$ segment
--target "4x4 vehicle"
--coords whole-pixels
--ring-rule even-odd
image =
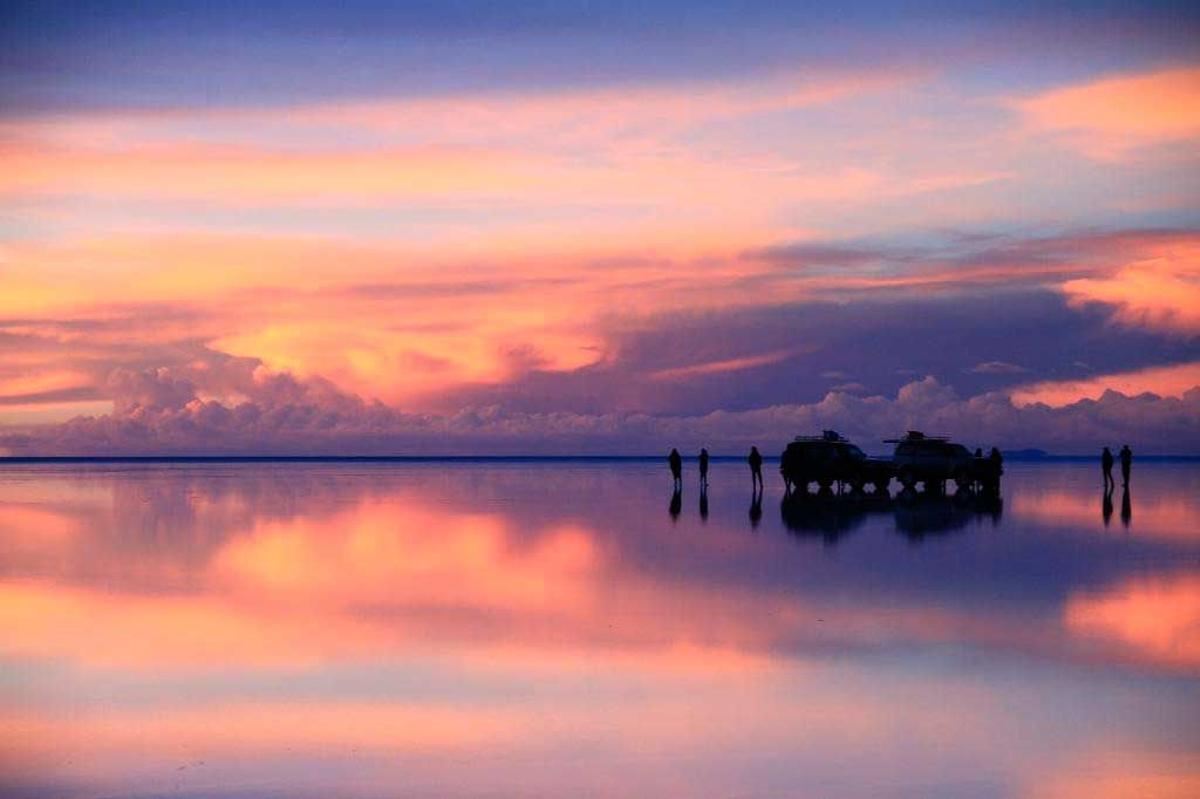
[[[941,490],[948,479],[954,480],[958,489],[966,489],[978,483],[988,486],[999,479],[999,463],[987,458],[974,455],[963,445],[951,442],[947,438],[927,436],[919,431],[909,431],[904,438],[885,440],[896,445],[893,458],[897,478],[906,490],[912,490],[919,483],[923,483],[926,490]]]
[[[793,486],[804,492],[810,482],[816,482],[822,491],[828,491],[836,482],[848,486],[855,491],[861,491],[865,485],[873,485],[877,493],[885,492],[894,472],[892,463],[888,460],[868,457],[863,451],[835,431],[827,430],[820,436],[800,436],[789,443],[780,459],[780,471],[790,491]]]

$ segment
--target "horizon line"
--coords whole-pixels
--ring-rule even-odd
[[[578,461],[605,462],[655,462],[666,459],[666,454],[579,454],[565,455],[527,454],[505,455],[472,454],[468,455],[286,455],[278,454],[170,455],[149,455],[51,456],[0,456],[0,465],[94,463],[248,463],[391,462],[395,463],[446,462],[555,462]],[[1018,451],[1002,452],[1005,460],[1013,462],[1084,462],[1097,460],[1099,456],[1094,454],[1068,454]],[[1200,454],[1147,454],[1135,456],[1137,460],[1165,462],[1200,462]],[[739,462],[745,461],[746,455],[710,455],[710,461]],[[779,461],[778,455],[763,455],[764,461]],[[682,455],[684,461],[697,461],[698,455]]]

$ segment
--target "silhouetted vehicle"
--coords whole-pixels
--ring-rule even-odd
[[[822,492],[828,492],[834,484],[843,484],[858,493],[867,485],[873,485],[876,493],[885,493],[894,471],[892,463],[888,460],[868,457],[862,450],[834,431],[826,430],[819,436],[801,436],[792,441],[781,456],[780,470],[789,491],[794,487],[803,493],[810,482],[816,482]]]
[[[1001,468],[999,457],[982,457],[974,455],[963,445],[951,442],[947,438],[927,436],[919,431],[909,431],[904,438],[884,440],[896,445],[892,460],[897,478],[906,490],[913,490],[919,482],[923,484],[926,491],[939,491],[943,489],[946,480],[954,480],[958,489],[969,489],[978,484],[990,489],[998,486]]]

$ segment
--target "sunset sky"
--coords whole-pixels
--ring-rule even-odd
[[[755,442],[772,454],[792,435],[834,425],[877,452],[882,438],[915,425],[981,445],[1088,453],[1129,442],[1141,453],[1200,453],[1200,11],[1192,3],[906,4],[546,2],[16,2],[0,7],[0,454],[447,453],[656,452],[671,445],[735,453]]]

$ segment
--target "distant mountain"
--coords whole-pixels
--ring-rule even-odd
[[[1007,460],[1015,460],[1019,461],[1026,460],[1040,460],[1049,457],[1049,453],[1044,450],[1035,448],[1027,448],[1018,450],[1007,450],[1002,452],[1003,457]]]

